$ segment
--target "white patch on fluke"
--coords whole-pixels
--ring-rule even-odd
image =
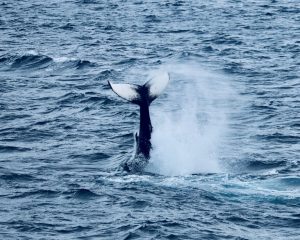
[[[153,78],[150,80],[145,84],[149,89],[150,98],[151,96],[153,99],[158,97],[163,91],[166,87],[169,81],[169,75],[167,72],[163,72],[159,74],[158,74]]]
[[[109,81],[109,83],[113,91],[119,96],[124,99],[128,101],[131,101],[138,98],[139,96],[138,92],[137,91],[138,87],[137,85],[129,84],[113,84],[113,83]]]

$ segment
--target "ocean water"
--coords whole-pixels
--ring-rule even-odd
[[[247,1],[219,0],[164,1],[114,0],[20,1],[2,0],[0,7],[0,239],[244,239],[299,239],[300,233],[300,2],[295,0],[251,0]],[[129,174],[119,171],[120,164],[131,158],[134,151],[133,133],[138,130],[139,118],[138,108],[120,99],[110,89],[106,81],[141,84],[164,71],[170,72],[170,82],[163,94],[150,107],[153,129],[152,141],[153,149],[149,164],[143,173]]]

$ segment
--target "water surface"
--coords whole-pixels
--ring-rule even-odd
[[[0,3],[0,182],[0,239],[273,239],[298,239],[300,234],[300,180],[299,176],[300,130],[300,47],[300,4],[296,1],[255,0],[249,1],[125,1],[72,0],[68,1],[8,1]],[[143,174],[123,174],[118,171],[119,165],[131,157],[133,150],[133,134],[138,128],[138,109],[117,97],[108,87],[107,80],[141,84],[161,71],[169,71],[171,80],[166,90],[150,107],[154,131],[152,141],[154,147],[150,164]]]

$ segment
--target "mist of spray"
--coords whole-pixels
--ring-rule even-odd
[[[234,97],[234,92],[228,83],[227,79],[223,76],[206,71],[201,68],[194,63],[182,64],[177,63],[163,66],[161,70],[170,72],[171,80],[164,94],[157,103],[151,106],[152,124],[154,128],[152,139],[153,150],[151,154],[151,159],[147,170],[161,174],[168,175],[183,175],[197,173],[211,173],[220,172],[221,168],[219,162],[219,157],[224,143],[223,138],[228,130],[227,117],[226,113],[230,105],[230,99]],[[159,72],[155,72],[152,74],[159,74]]]

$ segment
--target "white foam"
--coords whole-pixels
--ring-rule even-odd
[[[25,53],[29,55],[34,55],[35,56],[39,55],[39,52],[34,50],[30,50]]]
[[[220,151],[224,146],[223,138],[228,130],[227,117],[228,108],[230,108],[230,102],[235,94],[228,81],[224,76],[212,73],[204,70],[198,65],[194,63],[180,64],[177,63],[163,66],[164,70],[170,72],[171,78],[167,91],[167,97],[157,102],[160,104],[153,104],[151,110],[152,119],[154,130],[152,137],[153,150],[151,154],[151,159],[147,170],[166,175],[185,175],[195,173],[213,173],[220,172],[221,168],[219,162]]]
[[[67,57],[64,56],[62,57],[53,57],[53,61],[59,63],[64,62],[75,61],[79,59]]]

